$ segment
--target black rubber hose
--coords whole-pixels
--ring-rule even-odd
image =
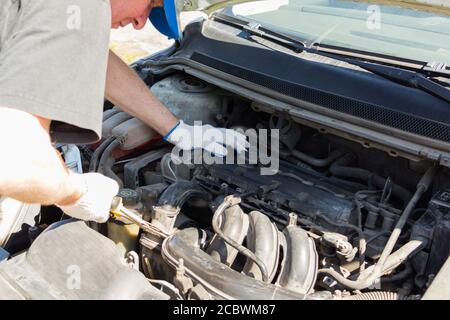
[[[198,183],[194,181],[190,181],[178,180],[163,191],[158,200],[157,206],[163,206],[168,205],[173,207],[177,207],[181,208],[189,200],[195,198],[203,199],[207,204],[211,199],[211,195],[202,188]]]
[[[332,152],[331,153],[327,158],[319,159],[320,158],[315,158],[307,154],[297,150],[292,150],[292,156],[312,166],[317,167],[325,167],[329,165],[344,154],[344,152],[340,150],[336,150]]]
[[[372,243],[372,242],[380,237],[389,235],[390,233],[390,231],[384,231],[380,232],[374,235],[368,239],[367,240],[366,244],[368,245],[368,244]]]
[[[116,138],[113,142],[109,144],[103,153],[100,159],[97,172],[104,174],[106,176],[111,178],[116,181],[119,185],[121,187],[123,186],[123,182],[112,170],[112,166],[114,165],[115,161],[115,160],[112,155],[112,152],[116,149],[122,144],[123,140],[124,139],[118,138]]]
[[[356,281],[350,280],[333,270],[329,269],[321,269],[317,272],[333,277],[338,282],[348,288],[357,290],[361,290],[373,285],[374,282],[382,276],[384,271],[386,262],[391,254],[395,246],[403,228],[407,221],[411,213],[415,208],[419,200],[422,196],[430,187],[437,172],[438,168],[433,166],[429,168],[418,183],[414,194],[400,217],[383,250],[377,262],[373,267],[372,271],[365,277]],[[413,243],[416,241],[410,241],[413,247],[420,248]],[[400,261],[405,258],[398,254],[397,255],[401,257]],[[397,257],[395,252],[393,255]],[[408,242],[404,247],[408,245]]]
[[[407,266],[405,269],[398,273],[392,276],[388,277],[384,277],[380,279],[381,283],[384,284],[398,281],[403,280],[407,277],[411,275],[413,270],[411,266],[407,265]]]
[[[347,154],[341,158],[337,160],[330,166],[330,170],[331,174],[335,176],[348,178],[352,178],[368,182],[372,182],[375,187],[382,189],[385,187],[387,180],[388,179],[384,178],[377,174],[364,169],[348,166],[354,162],[355,158],[353,154]],[[392,193],[396,196],[401,199],[404,205],[406,205],[411,197],[411,192],[404,188],[396,184],[392,183]]]
[[[110,137],[102,142],[99,147],[95,150],[92,156],[89,167],[89,172],[96,172],[97,168],[97,163],[101,155],[104,151],[116,138],[114,137]]]

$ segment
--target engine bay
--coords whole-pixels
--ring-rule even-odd
[[[426,161],[414,161],[305,126],[280,113],[267,114],[258,104],[183,73],[173,73],[154,83],[150,89],[175,115],[188,123],[199,120],[222,127],[246,130],[279,130],[279,167],[275,174],[261,175],[260,169],[268,164],[196,164],[176,163],[171,156],[171,147],[142,122],[123,112],[116,106],[106,105],[103,121],[103,141],[98,145],[80,147],[84,170],[100,172],[118,181],[123,205],[145,221],[145,229],[128,220],[116,218],[103,225],[91,224],[91,228],[112,240],[135,269],[144,274],[151,284],[173,299],[213,300],[218,299],[421,299],[449,256],[450,222],[450,180],[448,170]]]

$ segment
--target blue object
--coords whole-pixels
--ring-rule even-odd
[[[180,126],[181,122],[180,120],[176,126],[169,131],[170,132],[166,134],[163,138],[163,140],[164,140],[168,141],[167,140],[174,131]]]
[[[0,263],[7,260],[9,257],[9,252],[8,252],[0,247]]]
[[[163,6],[164,7],[156,7],[152,9],[149,18],[151,22],[159,32],[165,35],[170,39],[180,40],[182,35],[180,28],[177,9],[175,4],[176,0],[165,0]]]

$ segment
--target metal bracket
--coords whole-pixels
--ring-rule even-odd
[[[250,31],[252,36],[253,35],[264,36],[265,34],[265,32],[260,30],[261,24],[254,22],[249,22],[245,27],[244,25],[243,30],[248,31]]]

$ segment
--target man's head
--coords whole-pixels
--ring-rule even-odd
[[[116,28],[123,27],[131,23],[132,23],[134,28],[138,30],[142,29],[145,25],[147,21],[152,8],[159,7],[163,5],[164,0],[110,0],[111,4],[112,14],[112,28]]]

